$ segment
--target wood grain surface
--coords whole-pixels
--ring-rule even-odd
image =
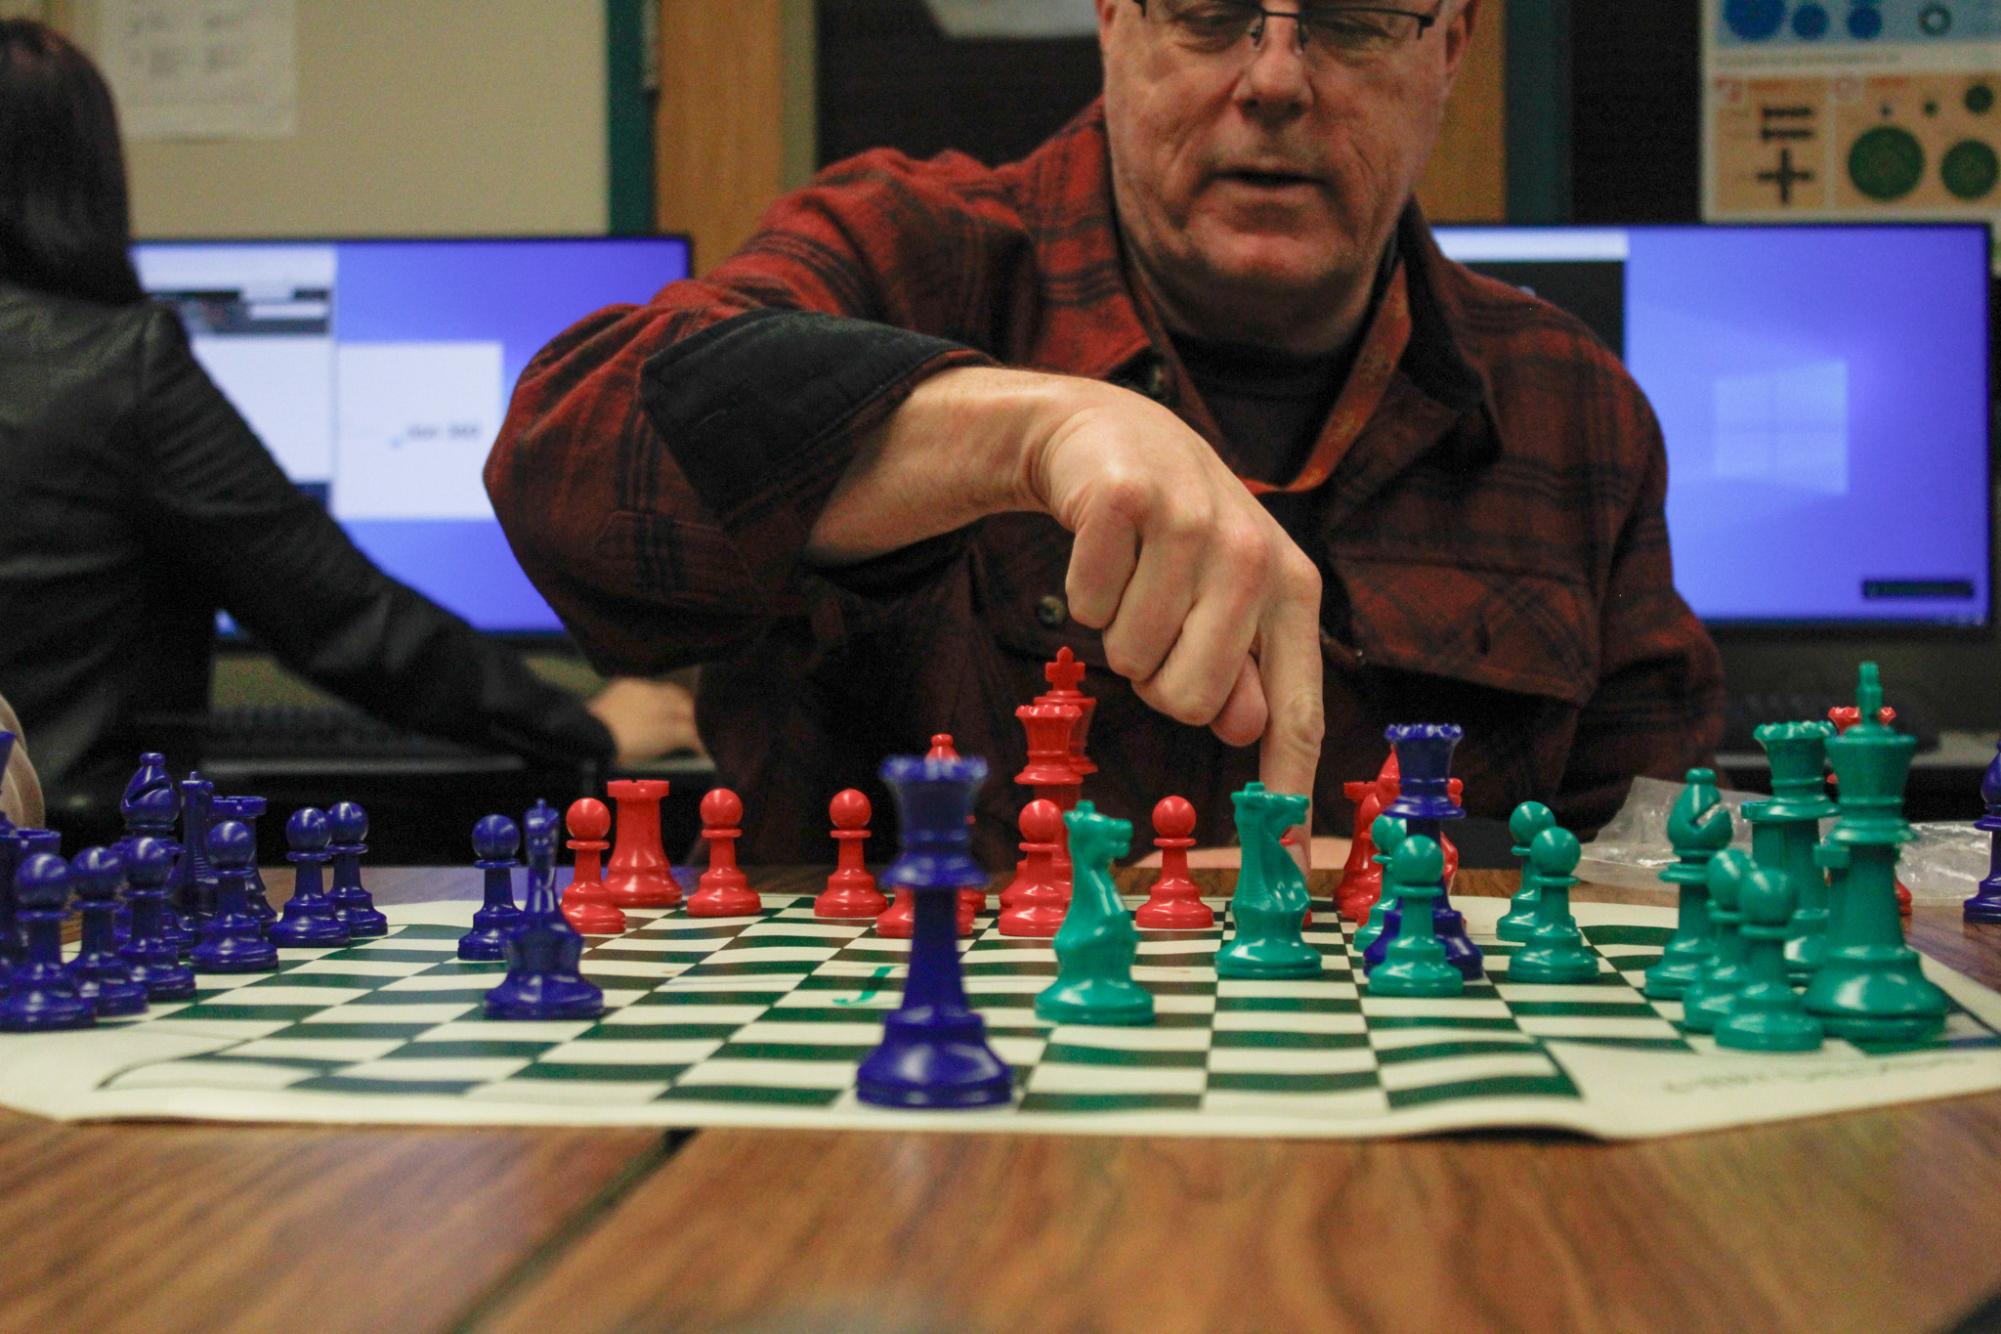
[[[1329,1142],[704,1131],[533,1280],[510,1285],[473,1313],[470,1327],[492,1331],[762,1328],[1269,1330],[1273,1329],[1936,1329],[2001,1287],[2001,1099],[1994,1095],[1623,1145],[1531,1132]],[[1953,908],[1921,908],[1913,938],[1989,984],[2001,983],[2001,932],[1961,928]],[[1506,894],[1514,885],[1508,872],[1465,872],[1457,894]],[[1662,893],[1580,886],[1579,898],[1666,902]],[[698,1237],[700,1246],[662,1245],[662,1238]]]
[[[1324,1142],[712,1130],[665,1138],[650,1130],[339,1128],[148,1124],[74,1127],[0,1116],[0,1329],[184,1330],[1123,1329],[1937,1329],[2001,1288],[2001,1094],[1623,1145],[1532,1132]],[[1913,942],[1990,985],[2001,984],[2001,929],[1964,927],[1952,906],[1920,906]],[[371,869],[368,882],[381,902],[479,895],[472,871]],[[1511,873],[1466,871],[1455,893],[1509,893]],[[815,889],[820,868],[757,875],[772,892]],[[1580,887],[1579,898],[1666,901],[1660,893]],[[275,899],[290,889],[283,868],[266,873]],[[1202,871],[1210,889],[1225,888],[1228,872]]]

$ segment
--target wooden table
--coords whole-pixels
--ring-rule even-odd
[[[1865,1330],[1941,1328],[2001,1291],[2001,1094],[1620,1146],[1532,1132],[1382,1141],[1249,1141],[701,1130],[319,1128],[142,1124],[66,1126],[0,1113],[0,1328],[11,1330],[360,1330],[919,1329],[1658,1328]],[[1920,906],[1913,942],[1990,985],[2001,984],[2001,928],[1964,928],[1954,907]],[[478,896],[473,872],[374,870],[379,901]],[[1467,871],[1456,893],[1507,893],[1511,875]],[[821,871],[756,878],[771,889],[808,887]]]

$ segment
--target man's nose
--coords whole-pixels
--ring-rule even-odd
[[[1292,114],[1310,97],[1311,83],[1305,31],[1296,12],[1280,11],[1266,14],[1261,35],[1241,78],[1240,89],[1245,104],[1270,114]]]

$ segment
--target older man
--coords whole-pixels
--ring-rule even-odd
[[[706,661],[698,721],[725,777],[745,791],[748,857],[821,859],[826,798],[942,729],[1007,773],[1024,755],[1013,709],[1044,687],[1039,664],[1063,645],[1097,666],[1092,791],[1102,809],[1137,817],[1169,791],[1194,800],[1206,839],[1227,833],[1230,791],[1252,777],[1339,808],[1340,781],[1375,771],[1390,719],[1459,721],[1467,806],[1495,816],[1533,795],[1587,829],[1609,816],[1635,773],[1676,774],[1721,731],[1716,653],[1673,588],[1662,510],[1666,468],[1656,422],[1626,372],[1575,320],[1443,260],[1411,200],[1473,29],[1477,1],[1263,6],[1228,0],[1096,0],[1105,96],[1026,160],[991,169],[953,153],[925,163],[880,151],[835,166],[773,207],[757,237],[702,280],[668,286],[647,307],[604,310],[564,334],[528,370],[486,474],[523,565],[604,669],[641,672]],[[982,794],[980,841],[989,858],[1008,854],[1015,802],[1002,781]]]

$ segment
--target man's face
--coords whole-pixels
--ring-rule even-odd
[[[1346,339],[1361,315],[1381,253],[1435,143],[1449,90],[1470,32],[1472,4],[1448,0],[1438,23],[1415,40],[1370,58],[1343,58],[1315,36],[1303,52],[1291,17],[1270,17],[1258,48],[1246,38],[1220,51],[1196,51],[1177,39],[1158,0],[1144,12],[1134,0],[1097,0],[1115,195],[1124,232],[1139,267],[1173,324],[1189,331],[1307,350]],[[1428,14],[1435,0],[1381,0]],[[1296,0],[1264,0],[1273,9],[1296,9]]]

